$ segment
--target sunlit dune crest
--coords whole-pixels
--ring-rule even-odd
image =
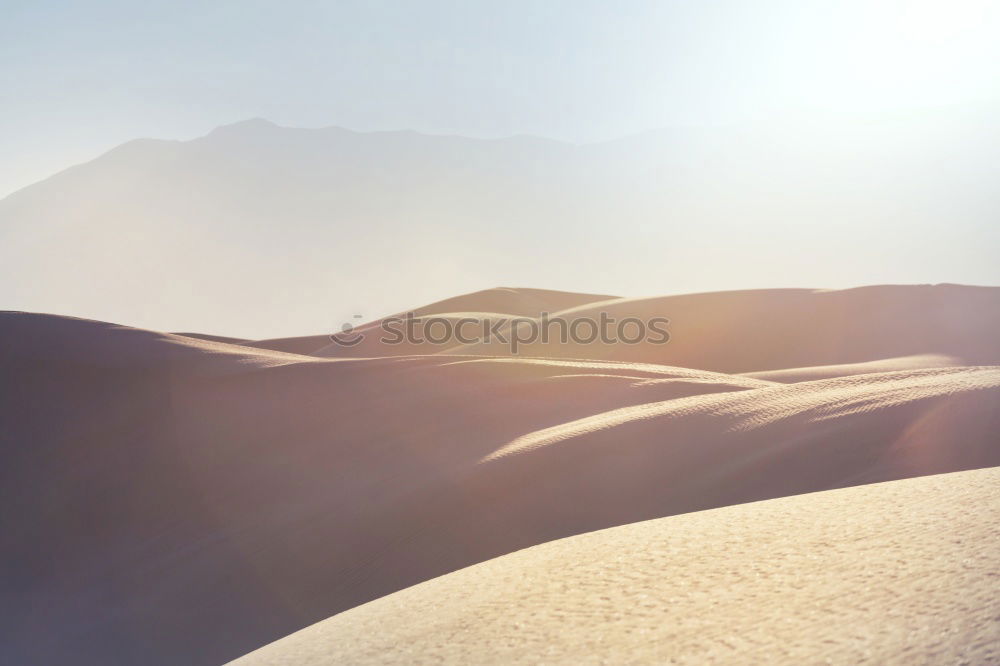
[[[240,666],[329,666],[346,663],[398,664],[413,663],[685,663],[697,664],[762,663],[995,663],[1000,657],[999,604],[995,579],[1000,560],[998,524],[983,517],[1000,511],[1000,470],[995,468],[809,494],[632,524],[543,544],[440,577],[337,615],[233,662]]]

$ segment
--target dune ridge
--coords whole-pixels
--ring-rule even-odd
[[[523,304],[499,309],[492,294],[479,304],[469,295],[458,303],[442,302],[414,310],[422,317],[453,316],[456,306],[483,319],[539,318],[543,311],[552,319],[599,321],[603,312],[619,321],[633,316],[647,322],[656,316],[669,319],[670,342],[662,345],[646,341],[636,344],[562,343],[555,332],[548,342],[538,341],[522,344],[517,353],[522,356],[577,358],[656,363],[730,373],[778,372],[793,377],[817,378],[870,371],[958,365],[988,365],[1000,358],[1000,342],[983,332],[1000,330],[1000,288],[942,284],[938,285],[883,285],[837,290],[807,289],[772,289],[716,292],[645,298],[606,298],[583,294],[580,300],[595,299],[563,307],[532,312],[534,300],[526,297]],[[498,356],[512,355],[510,345],[502,340],[469,344],[383,344],[379,319],[356,329],[368,336],[357,346],[326,344],[311,353],[321,357],[355,357],[435,353]],[[852,368],[858,364],[879,362],[879,366]],[[549,299],[552,306],[570,299]],[[510,324],[499,328],[509,334]]]
[[[94,321],[26,313],[0,313],[2,387],[0,484],[4,494],[0,551],[9,576],[1,596],[0,661],[19,663],[219,664],[330,616],[449,572],[547,542],[628,523],[811,492],[1000,465],[1000,372],[992,289],[916,287],[822,293],[795,290],[791,299],[753,291],[683,298],[690,315],[726,302],[717,324],[768,301],[786,321],[803,317],[781,310],[830,297],[847,303],[837,311],[866,312],[867,303],[901,294],[906,305],[889,309],[899,314],[932,300],[957,302],[939,306],[933,331],[898,343],[902,323],[893,317],[870,319],[864,349],[854,353],[834,329],[789,351],[787,342],[742,348],[754,361],[802,360],[807,370],[834,359],[910,357],[903,367],[866,366],[880,371],[788,383],[740,373],[726,334],[686,344],[683,357],[734,372],[652,363],[643,349],[628,359],[587,358],[590,348],[564,349],[547,357],[434,353],[330,358],[136,329]],[[957,344],[986,364],[940,367]],[[496,304],[470,297],[460,303],[466,310],[488,312]],[[927,341],[940,343],[916,356],[909,353]],[[609,301],[622,309],[634,301]]]
[[[416,663],[652,663],[711,664],[748,663],[993,663],[1000,659],[1000,631],[996,573],[1000,563],[998,523],[982,518],[1000,511],[1000,469],[993,468],[790,497],[637,523],[539,545],[438,578],[345,612],[232,662],[233,666],[324,666],[347,663],[395,664]]]
[[[992,364],[1000,353],[1000,342],[982,332],[1000,330],[1000,288],[941,284],[937,285],[881,285],[836,290],[814,289],[771,289],[715,292],[646,298],[622,298],[581,305],[552,313],[559,318],[599,320],[601,312],[620,320],[633,316],[645,320],[658,316],[670,318],[671,341],[667,344],[609,344],[567,345],[535,343],[522,346],[521,355],[571,357],[584,352],[588,358],[624,361],[642,361],[731,373],[746,373],[824,365],[852,364],[899,357],[940,354],[960,361],[960,365]],[[497,342],[452,348],[448,352],[495,355],[507,353],[503,344]]]

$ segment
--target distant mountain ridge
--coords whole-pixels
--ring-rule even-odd
[[[403,132],[356,132],[340,128],[292,129],[258,119],[227,125],[191,141],[135,140],[0,200],[0,306],[62,313],[170,330],[196,330],[247,338],[278,337],[332,329],[358,312],[369,319],[454,293],[513,283],[633,295],[786,286],[792,274],[798,284],[841,287],[867,283],[950,282],[993,284],[1000,282],[992,250],[1000,241],[995,215],[1000,203],[991,168],[1000,154],[1000,132],[995,122],[943,111],[930,117],[739,128],[669,129],[596,144],[576,145],[535,137],[482,139]]]

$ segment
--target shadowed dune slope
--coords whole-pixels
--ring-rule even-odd
[[[638,523],[543,544],[438,578],[340,614],[235,661],[240,666],[332,666],[336,664],[679,663],[765,663],[774,664],[833,663],[997,663],[1000,659],[1000,589],[998,585],[1000,525],[987,517],[1000,512],[1000,470],[994,468],[803,495]]]
[[[120,368],[134,370],[151,367],[166,368],[194,363],[203,368],[234,369],[244,364],[264,366],[310,360],[291,354],[271,350],[250,348],[218,336],[158,332],[73,317],[0,310],[0,333],[3,337],[3,347],[0,351],[0,361],[13,365],[37,363],[62,363],[103,368]]]
[[[0,602],[0,662],[62,664],[219,664],[336,613],[451,571],[551,540],[641,520],[806,492],[1000,464],[1000,367],[957,367],[901,370],[787,384],[751,377],[645,363],[441,355],[351,359],[321,359],[49,315],[1,314],[0,521],[0,555],[5,575]]]

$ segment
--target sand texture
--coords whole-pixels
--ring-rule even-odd
[[[16,664],[221,664],[333,615],[331,622],[252,657],[267,663],[300,664],[449,659],[459,664],[492,660],[613,661],[731,659],[746,653],[754,661],[909,661],[911,656],[972,663],[995,660],[996,580],[983,572],[997,548],[988,472],[742,506],[746,503],[1000,465],[1000,289],[942,285],[871,287],[839,291],[779,290],[631,299],[531,290],[494,289],[415,309],[427,314],[471,312],[537,317],[538,311],[598,311],[670,317],[672,338],[666,345],[544,347],[519,356],[494,348],[370,349],[362,357],[331,357],[325,335],[266,341],[164,333],[54,315],[0,312],[0,470],[1,662]],[[487,563],[361,608],[362,604],[480,563]],[[889,617],[895,605],[902,615],[880,629],[872,616]],[[948,630],[934,635],[929,617]],[[586,533],[641,522],[620,531]]]

